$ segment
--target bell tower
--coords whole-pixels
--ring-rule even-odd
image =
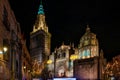
[[[47,59],[47,58],[50,54],[50,49],[51,39],[51,35],[48,31],[48,27],[45,20],[45,15],[43,7],[42,2],[41,3],[38,10],[37,18],[33,27],[33,30],[30,34],[30,53],[33,60],[36,60],[41,63],[42,62]]]

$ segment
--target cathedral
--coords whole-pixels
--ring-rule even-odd
[[[30,34],[30,54],[33,62],[32,67],[33,69],[32,74],[35,75],[40,75],[44,68],[47,63],[48,73],[49,71],[48,76],[49,78],[58,77],[74,77],[80,80],[87,79],[103,79],[103,72],[105,64],[105,60],[103,56],[103,51],[99,49],[99,43],[96,37],[96,34],[92,33],[89,26],[87,25],[86,31],[84,35],[81,38],[77,48],[75,48],[73,43],[68,45],[66,45],[63,43],[60,47],[56,48],[55,47],[54,53],[53,51],[50,55],[51,36],[51,35],[48,30],[48,27],[45,20],[45,15],[42,3],[41,3],[38,11],[37,18],[33,27],[33,31]],[[48,61],[50,62],[47,62]]]
[[[64,43],[58,48],[56,48],[54,52],[49,56],[49,60],[52,60],[52,63],[48,65],[49,72],[50,70],[54,76],[55,77],[73,77],[73,58],[72,60],[71,56],[77,53],[77,49],[74,48],[74,44],[65,45]]]
[[[54,52],[50,55],[49,59],[52,60],[52,63],[48,65],[49,70],[53,72],[55,78],[56,77],[74,77],[80,80],[89,79],[95,80],[98,79],[103,79],[103,72],[105,67],[106,61],[104,57],[103,58],[103,54],[104,54],[102,50],[100,52],[99,49],[99,44],[95,34],[91,32],[89,26],[87,25],[86,31],[84,35],[81,38],[77,48],[74,47],[74,44],[67,45],[63,44],[58,48],[56,48]]]
[[[103,72],[105,65],[105,60],[103,56],[103,52],[102,49],[99,53],[99,45],[98,41],[96,37],[96,34],[92,33],[90,30],[89,26],[87,25],[86,31],[84,35],[82,36],[80,40],[80,44],[78,46],[78,57],[79,57],[78,59],[74,61],[74,76],[79,79],[81,80],[84,79],[103,79]]]

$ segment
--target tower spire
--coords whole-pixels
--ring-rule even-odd
[[[40,4],[42,5],[42,0],[41,0]]]
[[[37,19],[33,28],[33,32],[35,32],[39,30],[45,30],[43,31],[48,32],[48,28],[46,23],[45,20],[45,16],[43,7],[42,2],[42,0],[40,2],[40,3],[37,16]]]
[[[90,32],[90,28],[88,24],[87,25],[86,32]]]
[[[38,16],[40,14],[44,14],[44,8],[43,10],[42,0],[41,0],[38,11]]]

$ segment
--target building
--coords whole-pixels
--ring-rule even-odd
[[[29,52],[26,45],[26,41],[22,35],[21,38],[21,42],[22,46],[21,47],[22,51],[21,60],[21,66],[22,76],[22,80],[28,79],[26,80],[31,80],[31,76],[32,78],[31,73],[31,67],[32,69],[31,63],[32,65],[31,60],[30,53]]]
[[[8,1],[9,0],[0,0],[0,13],[1,11],[0,16],[0,80],[11,80],[9,79],[14,80],[22,80],[23,73],[22,72],[23,67],[22,67],[25,59],[26,62],[28,60],[29,62],[30,58],[30,57],[25,46],[26,45],[23,40],[21,36],[21,32],[20,25],[17,21],[13,12]],[[27,63],[28,62],[24,63],[27,64]],[[25,45],[22,45],[23,44]],[[24,50],[26,51],[23,51]],[[23,55],[25,56],[22,56]],[[27,67],[28,69],[28,66]]]
[[[51,35],[48,31],[48,27],[45,20],[45,15],[42,3],[41,1],[41,4],[40,4],[37,16],[37,21],[36,19],[35,23],[33,27],[33,30],[30,34],[30,51],[31,57],[33,61],[33,69],[33,74],[36,74],[37,75],[41,73],[41,72],[44,68],[43,66],[42,68],[40,67],[45,65],[44,64],[48,58],[48,57],[50,54],[50,49],[51,39]],[[39,68],[35,68],[34,66],[37,65],[38,67]]]
[[[52,61],[51,62],[50,64],[50,61],[49,62],[48,65],[48,69],[51,73],[53,78],[54,77],[73,77],[73,55],[77,54],[77,49],[74,48],[74,44],[70,45],[72,44],[68,45],[65,45],[64,42],[60,47],[55,49],[56,50],[52,53],[53,54],[49,56],[49,60],[50,60]]]
[[[93,80],[99,79],[103,79],[103,73],[105,65],[105,60],[103,56],[103,52],[102,49],[100,53],[99,50],[99,44],[95,34],[91,32],[89,26],[87,25],[86,31],[84,35],[81,37],[79,46],[78,47],[78,54],[79,58],[78,59],[74,61],[74,76],[79,79],[81,80],[86,79],[95,79]]]
[[[8,60],[10,59],[8,57],[10,53],[10,51],[11,50],[7,49],[7,52],[3,51],[4,45],[8,46],[5,48],[9,48],[10,47],[9,44],[10,36],[9,32],[10,34],[10,29],[8,17],[10,17],[11,14],[7,12],[11,10],[9,7],[10,6],[7,0],[0,0],[0,80],[9,79],[10,79],[10,65],[9,67],[10,63],[9,65],[10,62]],[[6,58],[5,60],[5,56],[6,54]],[[7,43],[4,43],[5,42]]]
[[[49,74],[55,75],[52,77],[76,77],[76,78],[81,80],[86,79],[104,79],[104,75],[103,73],[105,69],[106,63],[106,58],[105,60],[103,50],[99,51],[99,44],[95,34],[91,32],[89,26],[87,25],[86,31],[84,35],[82,36],[80,40],[80,45],[79,43],[78,48],[74,48],[74,45],[73,44],[67,45],[62,44],[58,49],[57,47],[50,57],[49,55],[48,68],[51,73]]]
[[[111,79],[115,80],[119,80],[120,78],[120,55],[116,55],[118,56],[113,57],[113,59],[107,63],[107,64],[104,71],[104,76],[105,80],[111,80],[109,79],[113,80]]]

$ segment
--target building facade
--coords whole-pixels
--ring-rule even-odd
[[[18,66],[17,66],[20,61],[17,55],[19,55],[19,44],[18,46],[19,41],[17,40],[19,40],[18,33],[20,32],[20,28],[19,24],[16,20],[13,12],[11,8],[10,9],[10,5],[8,1],[9,0],[0,0],[0,37],[1,35],[0,42],[0,51],[1,49],[0,53],[1,51],[0,58],[0,80],[4,80],[9,79],[15,78],[14,79],[19,77],[20,71],[18,70],[20,70]],[[6,47],[7,51],[6,52],[2,49],[5,47]]]
[[[74,55],[77,54],[77,49],[74,48],[74,45],[69,44],[71,45],[66,45],[63,43],[60,47],[55,49],[56,50],[52,53],[53,54],[49,56],[49,61],[50,59],[52,63],[48,64],[48,68],[51,73],[49,74],[52,74],[52,77],[73,77],[73,58],[71,58],[73,54]]]
[[[17,21],[15,17],[14,13],[11,8],[9,3],[8,0],[0,0],[0,80],[22,80],[22,66],[21,62],[22,50],[21,35],[21,32],[20,25]]]
[[[31,80],[31,67],[32,69],[31,63],[32,65],[31,60],[32,62],[29,51],[28,50],[26,45],[26,41],[22,35],[21,38],[22,48],[21,46],[22,50],[21,63],[22,79],[23,80],[28,79],[26,80]]]
[[[53,52],[51,56],[50,54],[48,68],[51,73],[50,74],[54,75],[51,77],[75,77],[80,80],[89,79],[95,80],[100,79],[104,79],[104,75],[103,73],[105,69],[106,63],[106,58],[105,60],[103,50],[99,51],[99,44],[95,34],[91,32],[89,26],[87,25],[86,31],[84,35],[82,36],[80,40],[80,45],[79,43],[78,48],[74,48],[74,46],[72,45],[66,45],[62,44],[59,48],[56,48],[54,52]]]
[[[51,35],[48,31],[48,27],[45,20],[45,15],[42,3],[41,3],[39,7],[38,14],[37,13],[37,18],[33,27],[33,30],[30,35],[30,51],[31,57],[33,61],[33,66],[34,68],[34,65],[38,65],[38,66],[37,70],[36,68],[34,69],[33,67],[33,72],[34,74],[35,72],[37,76],[38,72],[40,74],[42,69],[45,67],[40,68],[40,66],[43,66],[45,61],[47,60],[49,55],[50,55],[50,49],[51,39]]]
[[[105,65],[105,60],[103,56],[103,51],[99,52],[99,44],[95,34],[91,32],[89,26],[87,25],[86,31],[84,35],[81,37],[80,42],[78,49],[78,55],[79,57],[76,61],[75,59],[74,66],[74,76],[79,79],[81,80],[84,79],[103,79],[103,72]]]

